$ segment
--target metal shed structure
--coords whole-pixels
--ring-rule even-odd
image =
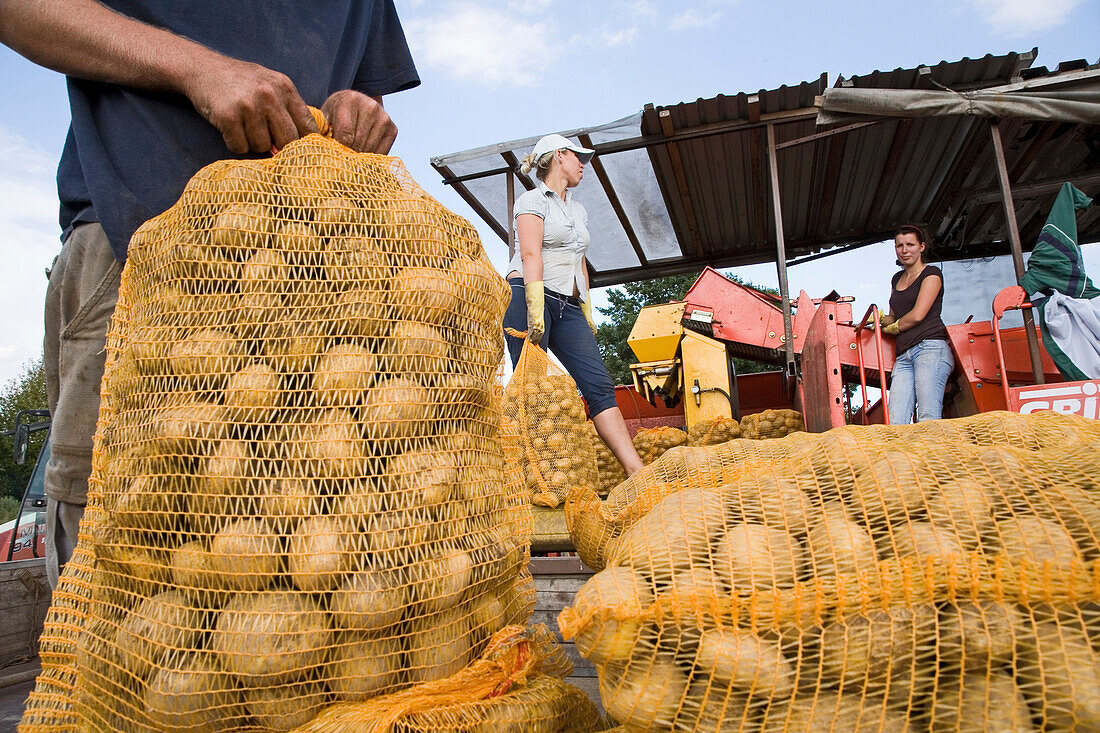
[[[831,89],[825,75],[797,85],[663,106],[646,105],[640,113],[608,124],[562,133],[598,153],[576,193],[589,212],[591,284],[596,287],[714,267],[776,261],[784,309],[789,310],[785,267],[836,251],[881,241],[906,222],[926,225],[943,260],[1013,253],[1021,275],[1023,247],[1035,240],[1060,184],[1068,180],[1091,195],[1100,192],[1100,65],[1081,61],[1062,63],[1056,69],[1032,68],[1038,50],[839,78]],[[539,138],[534,136],[431,159],[434,167],[503,241],[511,247],[511,200],[535,183],[518,172],[517,162]],[[919,92],[924,100],[952,99],[963,104],[917,107],[904,100],[890,106],[829,114],[830,98],[863,91],[873,102],[900,92]],[[1078,221],[1081,242],[1100,240],[1100,207],[1093,207]],[[976,99],[1009,102],[988,112],[971,103]],[[1075,102],[1077,114],[1069,115],[1051,99]],[[1009,103],[1035,97],[1049,102],[1032,106]],[[794,373],[793,354],[788,353],[788,368]]]

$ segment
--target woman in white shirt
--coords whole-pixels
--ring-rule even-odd
[[[512,299],[504,319],[504,326],[528,333],[528,338],[554,354],[577,383],[598,433],[630,475],[643,467],[615,399],[614,385],[597,348],[585,257],[590,238],[587,228],[587,213],[569,190],[581,182],[584,166],[595,153],[555,134],[542,137],[524,160],[521,172],[536,171],[539,186],[516,199],[514,213],[519,247],[509,265],[508,280],[512,290]],[[513,365],[518,361],[523,341],[509,336],[507,342]]]

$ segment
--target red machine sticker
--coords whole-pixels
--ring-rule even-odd
[[[1041,410],[1051,410],[1062,413],[1078,415],[1093,419],[1098,419],[1098,393],[1100,393],[1100,380],[1088,380],[1088,381],[1010,388],[1011,405],[1010,409],[1025,414]]]

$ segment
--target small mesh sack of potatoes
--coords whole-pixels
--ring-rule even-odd
[[[111,331],[87,508],[74,558],[66,568],[42,638],[42,673],[23,717],[23,731],[283,731],[305,722],[331,704],[359,700],[453,675],[474,659],[494,630],[530,617],[534,589],[526,570],[530,525],[507,493],[493,382],[504,351],[500,324],[509,291],[485,257],[474,228],[419,190],[397,158],[358,154],[315,134],[289,145],[271,160],[218,162],[197,172],[174,207],[142,226],[132,239]]]
[[[573,379],[537,345],[525,339],[520,356],[512,376],[504,391],[503,417],[518,431],[520,452],[518,459],[513,456],[507,459],[521,471],[533,505],[555,508],[560,507],[570,489],[577,487],[593,490],[599,485],[595,455],[586,423],[584,403]]]
[[[791,409],[769,409],[761,412],[744,416],[740,423],[741,437],[758,440],[780,438],[792,433],[805,430],[804,420],[801,413]]]
[[[599,435],[593,424],[590,420],[587,424],[590,438],[596,459],[599,484],[599,494],[604,497],[616,486],[627,479],[626,471],[607,445]]]
[[[714,445],[727,442],[741,437],[741,429],[739,421],[731,417],[716,417],[699,421],[688,430],[689,445],[696,446],[703,446]]]
[[[627,730],[801,732],[850,729],[878,733],[929,731],[1100,731],[1100,566],[1100,425],[1070,417],[1036,416],[1031,434],[1061,434],[1068,439],[1028,449],[991,442],[957,442],[964,431],[977,439],[1028,433],[1027,423],[1005,413],[941,426],[954,443],[918,426],[868,430],[840,429],[820,436],[814,449],[784,458],[742,461],[740,475],[722,484],[700,471],[701,482],[650,496],[641,493],[618,524],[608,524],[594,574],[558,618],[562,632],[597,669],[604,708]]]
[[[526,627],[508,626],[496,633],[490,640],[480,658],[451,677],[364,701],[332,705],[309,723],[297,729],[294,733],[343,733],[352,730],[368,733],[523,733],[588,733],[605,728],[594,704],[582,690],[566,683],[563,679],[573,671],[573,665],[546,625]]]
[[[640,429],[633,438],[633,443],[643,463],[647,465],[656,461],[669,450],[675,447],[687,444],[689,440],[688,434],[681,429],[669,426],[660,426]]]

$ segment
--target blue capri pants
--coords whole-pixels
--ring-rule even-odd
[[[540,342],[541,348],[551,350],[575,381],[586,402],[590,418],[606,410],[617,406],[613,382],[600,353],[594,336],[576,297],[568,296],[546,289],[544,319],[546,330]],[[512,296],[503,321],[505,327],[520,331],[527,331],[527,311],[523,279],[514,278],[509,280]],[[517,364],[524,340],[506,335],[506,341],[513,367]]]

